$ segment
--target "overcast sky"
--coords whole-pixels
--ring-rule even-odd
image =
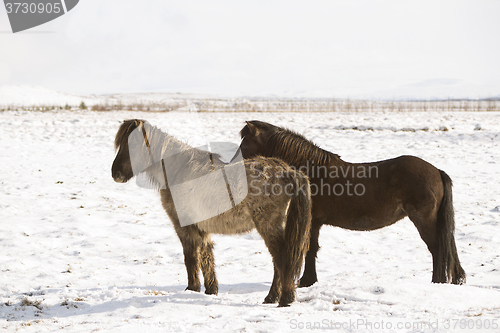
[[[229,95],[262,95],[383,98],[426,97],[483,97],[500,95],[500,1],[372,1],[293,1],[253,0],[249,1],[81,0],[75,8],[60,18],[22,33],[12,34],[5,8],[0,7],[0,85],[34,85],[72,93],[164,92],[203,93]]]

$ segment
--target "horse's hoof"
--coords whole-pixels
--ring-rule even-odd
[[[312,285],[317,282],[317,279],[313,279],[309,280],[304,278],[301,278],[298,284],[299,289],[300,288],[313,286]]]
[[[264,304],[268,304],[277,303],[278,301],[278,297],[279,299],[278,295],[273,295],[269,294],[264,300]]]
[[[287,307],[291,305],[295,300],[295,292],[290,292],[290,293],[282,295],[282,297],[280,298],[278,307]]]
[[[186,287],[185,291],[189,291],[187,290],[191,291],[200,292],[200,287],[193,287],[187,286],[189,287]]]
[[[279,308],[284,307],[290,307],[291,305],[291,303],[286,303],[282,304],[281,301],[278,306]]]
[[[210,287],[212,288],[208,288],[205,290],[205,294],[210,295],[218,295],[218,287]]]

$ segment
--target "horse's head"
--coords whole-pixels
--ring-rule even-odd
[[[147,121],[136,119],[125,120],[120,127],[116,135],[114,144],[117,151],[115,159],[112,165],[112,176],[115,181],[120,183],[124,183],[131,179],[135,175],[133,170],[138,168],[133,163],[138,164],[135,162],[147,159],[147,142],[144,135],[145,133],[144,127],[148,125]]]
[[[276,128],[275,126],[265,122],[259,121],[247,121],[246,124],[240,132],[240,135],[242,139],[241,146],[241,151],[244,159],[252,158],[258,155],[266,156],[265,152],[266,152],[267,141],[270,134],[273,133]]]

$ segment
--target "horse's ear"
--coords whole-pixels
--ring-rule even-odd
[[[254,136],[258,136],[260,133],[260,131],[258,127],[251,122],[250,121],[246,121],[246,123],[250,133]]]

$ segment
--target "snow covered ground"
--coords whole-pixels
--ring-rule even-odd
[[[472,331],[479,328],[487,332],[500,332],[500,113],[405,112],[311,113],[171,113],[66,111],[48,112],[5,111],[0,113],[0,329],[8,331],[45,332],[64,330],[74,332],[106,331],[155,332],[278,332],[328,330],[389,332],[401,327],[403,331]],[[456,237],[461,262],[468,275],[466,286],[431,284],[431,256],[412,223],[407,218],[392,226],[372,232],[357,232],[326,226],[321,231],[317,266],[319,282],[311,287],[298,290],[297,301],[288,309],[262,303],[272,280],[271,259],[263,242],[256,232],[238,236],[214,236],[217,271],[220,287],[218,297],[186,291],[187,280],[181,246],[155,191],[137,187],[135,181],[119,185],[111,179],[110,168],[114,158],[113,139],[121,120],[135,117],[145,119],[196,146],[209,141],[226,141],[238,143],[238,133],[246,120],[259,119],[296,130],[326,149],[351,162],[373,161],[408,154],[419,156],[447,172],[453,180],[457,230]]]

